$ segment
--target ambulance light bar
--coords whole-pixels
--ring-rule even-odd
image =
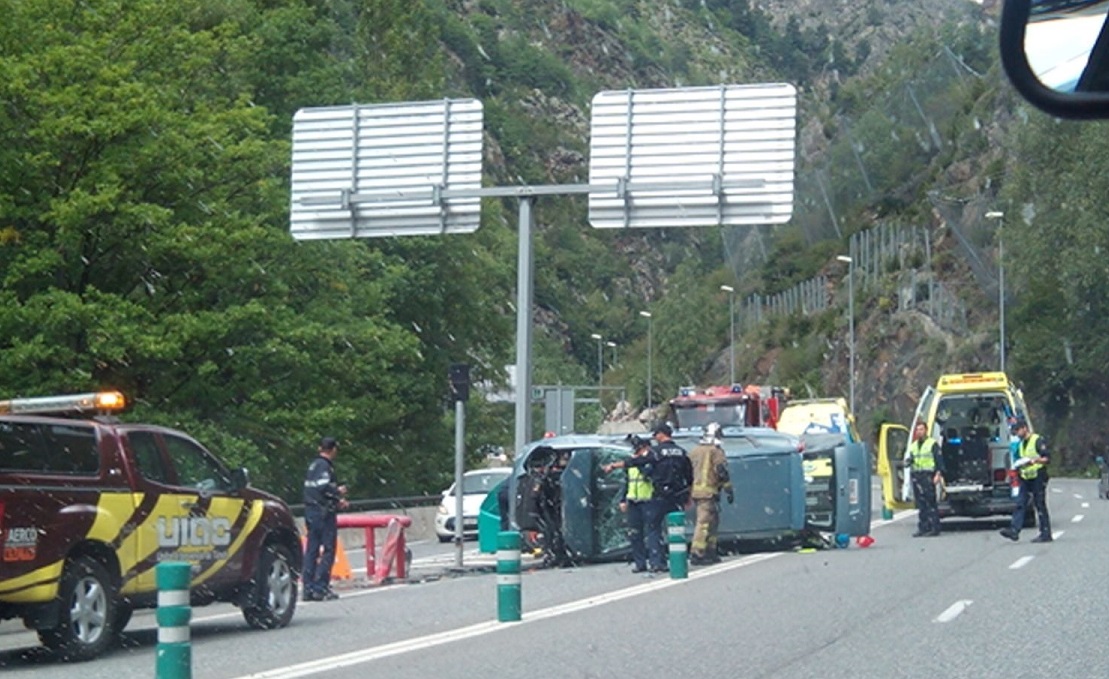
[[[123,410],[127,402],[119,391],[108,391],[73,395],[27,398],[20,398],[0,401],[0,414],[45,414],[68,413],[92,413]]]

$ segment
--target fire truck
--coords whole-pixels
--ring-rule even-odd
[[[787,392],[785,388],[760,385],[746,385],[735,384],[727,386],[682,387],[677,397],[669,401],[671,417],[679,429],[700,429],[712,421],[724,426],[765,427],[776,428],[779,416],[787,398]]]

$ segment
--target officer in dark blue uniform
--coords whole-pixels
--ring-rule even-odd
[[[308,467],[304,483],[303,497],[307,535],[303,566],[303,597],[305,601],[321,601],[338,599],[338,595],[330,588],[330,577],[336,551],[337,531],[337,511],[347,507],[346,486],[338,483],[333,465],[338,448],[337,440],[329,436],[320,440],[317,456]]]

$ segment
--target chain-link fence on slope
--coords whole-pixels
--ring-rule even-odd
[[[829,124],[835,128],[819,165],[799,168],[796,177],[793,224],[809,245],[832,239],[843,240],[867,210],[878,204],[896,208],[901,201],[911,199],[921,169],[952,147],[955,134],[979,134],[988,121],[957,121],[955,116],[967,116],[963,103],[970,100],[982,76],[951,50],[943,46],[927,64],[861,112],[839,116]],[[956,333],[967,328],[967,306],[934,276],[933,246],[924,228],[885,224],[850,235],[851,249],[855,253],[856,296],[878,293],[874,285],[883,276],[891,276],[898,310],[914,309],[931,316],[939,326]],[[936,190],[929,194],[933,207],[949,227],[958,244],[952,249],[965,261],[982,289],[992,286],[996,295],[996,232],[1000,224],[983,216],[991,209],[987,195],[953,199]],[[744,300],[740,322],[745,329],[777,314],[818,313],[832,304],[847,305],[846,279],[832,280],[819,276],[773,294],[756,295]],[[772,236],[770,229],[737,227],[723,230],[725,256],[738,281],[765,263]]]

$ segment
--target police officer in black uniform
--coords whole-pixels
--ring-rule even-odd
[[[347,507],[346,486],[338,483],[333,465],[338,448],[337,440],[329,436],[320,440],[317,456],[308,467],[304,483],[303,500],[305,507],[305,520],[307,532],[306,546],[303,563],[303,597],[305,601],[322,601],[338,599],[338,595],[330,588],[330,577],[336,551],[337,531],[337,511]]]

